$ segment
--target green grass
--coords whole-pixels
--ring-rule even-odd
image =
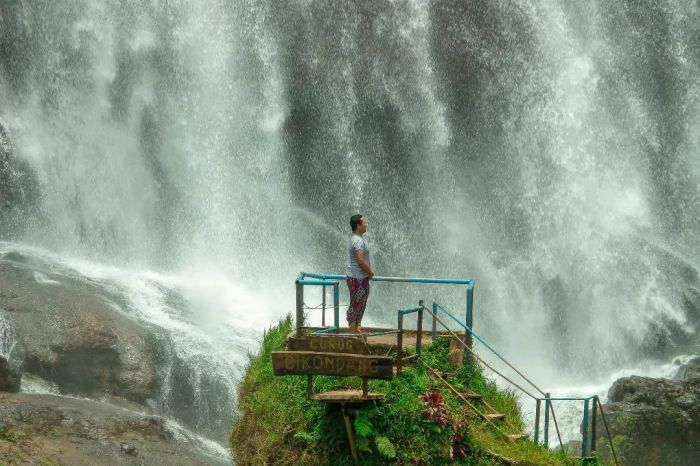
[[[404,367],[403,375],[389,382],[376,380],[369,381],[369,390],[385,394],[385,401],[367,403],[351,412],[362,465],[404,464],[451,464],[480,465],[503,464],[494,454],[521,464],[546,465],[577,464],[572,460],[558,455],[528,441],[511,442],[474,414],[440,382],[434,380],[423,365]],[[306,376],[275,377],[272,373],[270,352],[285,349],[285,339],[293,328],[289,316],[265,334],[260,354],[251,357],[247,372],[239,388],[238,413],[231,430],[230,443],[234,460],[238,465],[265,464],[351,465],[352,461],[342,416],[338,407],[306,399]],[[506,416],[509,423],[518,431],[522,430],[522,418],[514,393],[497,389],[494,383],[483,377],[479,367],[471,370],[460,368],[448,381],[459,390],[473,390],[484,395],[485,400]],[[442,428],[425,416],[423,401],[418,397],[427,392],[438,392],[443,395],[447,424]],[[451,370],[447,358],[449,346],[448,339],[439,339],[424,348],[422,358],[431,366],[442,371]],[[314,392],[361,387],[361,379],[353,378],[315,376]],[[462,438],[466,456],[450,459],[450,452],[455,434]]]

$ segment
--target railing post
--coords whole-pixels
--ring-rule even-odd
[[[323,285],[322,288],[322,327],[325,327],[326,309],[326,285]]]
[[[597,447],[596,443],[597,429],[597,405],[598,399],[597,395],[593,397],[592,410],[593,408],[591,423],[591,429],[592,433],[591,440],[591,451],[592,453],[596,452]]]
[[[434,301],[432,307],[433,312],[432,327],[432,340],[434,343],[437,337],[437,320],[436,318],[438,310],[438,304]]]
[[[424,301],[420,299],[419,303],[420,309],[418,312],[417,330],[416,339],[416,353],[419,357],[421,353],[422,339],[422,334],[423,320],[424,310],[423,312]]]
[[[583,421],[582,426],[582,436],[581,457],[586,459],[588,448],[588,438],[589,428],[588,424],[589,414],[589,400],[587,397],[584,401]]]
[[[545,393],[545,407],[544,426],[544,430],[543,439],[545,448],[548,448],[549,421],[550,403],[550,393]]]
[[[465,323],[469,329],[473,329],[473,287],[469,286],[467,289],[466,304],[466,321]],[[465,342],[469,348],[472,348],[472,341],[471,334],[467,331],[465,331]]]
[[[303,314],[303,286],[297,279],[296,284],[296,327],[297,337],[301,337],[304,317]]]
[[[403,352],[403,314],[399,311],[398,320],[397,348],[397,376],[401,375],[402,368]]]
[[[539,441],[539,429],[541,410],[541,400],[538,398],[536,401],[535,423],[534,430],[534,442],[536,445]]]
[[[339,286],[339,282],[336,281],[333,286],[334,286],[333,296],[334,306],[334,325],[336,328],[340,328],[339,317],[339,311],[340,305],[339,301],[340,299]]]

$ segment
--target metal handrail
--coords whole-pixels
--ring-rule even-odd
[[[494,372],[499,375],[507,381],[535,400],[537,400],[537,397],[526,390],[509,378],[494,368],[479,356],[465,343],[440,319],[429,309],[423,305],[424,310],[426,311],[452,335],[458,341],[478,360]]]
[[[404,360],[408,360],[414,358],[420,358],[421,351],[422,333],[423,309],[424,308],[423,301],[421,300],[418,307],[410,308],[400,308],[397,312],[398,316],[397,321],[398,332],[397,339],[397,355],[396,359],[397,369],[397,375],[401,375]],[[403,322],[404,316],[413,313],[418,313],[418,317],[416,335],[416,353],[417,354],[405,357],[403,355]]]
[[[496,373],[518,388],[524,393],[537,400],[545,400],[546,416],[551,412],[560,447],[564,451],[561,435],[553,406],[549,401],[552,401],[548,394],[543,391],[521,372],[505,359],[468,326],[459,321],[451,312],[438,303],[433,304],[440,308],[446,314],[487,347],[487,348],[512,369],[540,393],[545,397],[543,398],[537,398],[512,381],[496,370],[491,366],[487,364],[472,351],[470,350],[479,360]],[[438,318],[431,312],[431,313],[436,320]],[[469,347],[462,342],[467,349]],[[460,342],[462,341],[455,335]],[[447,328],[445,324],[442,325]]]
[[[442,310],[451,318],[461,326],[467,331],[474,337],[483,344],[495,355],[512,369],[540,393],[545,396],[546,396],[545,392],[536,385],[528,378],[495,350],[475,332],[468,326],[461,322],[455,317],[453,316],[451,312],[444,307],[438,303],[434,303]]]
[[[371,280],[376,281],[398,282],[413,283],[442,284],[449,284],[466,285],[471,288],[474,288],[475,281],[471,279],[448,279],[432,278],[410,277],[373,276]],[[341,274],[320,274],[304,272],[300,272],[298,280],[302,280],[307,277],[316,279],[329,280],[342,280],[347,278],[347,275]]]
[[[347,278],[347,275],[341,274],[322,274],[306,272],[300,272],[295,282],[296,286],[296,325],[297,335],[301,336],[304,317],[303,313],[304,305],[304,285],[319,285],[323,287],[323,309],[322,324],[325,325],[325,289],[328,285],[333,287],[334,326],[339,328],[340,324],[339,310],[340,306],[339,301],[339,281]],[[465,319],[466,324],[471,327],[473,323],[474,279],[468,279],[431,278],[413,277],[405,277],[373,276],[372,281],[383,282],[421,283],[430,284],[457,285],[466,286],[465,305],[466,312]]]
[[[600,409],[606,430],[607,435],[614,461],[616,466],[619,464],[617,458],[613,443],[606,418],[604,412],[602,404],[601,404],[598,396],[594,396],[594,411],[595,409],[595,403],[597,403]]]

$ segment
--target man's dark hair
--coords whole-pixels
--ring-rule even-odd
[[[353,215],[350,219],[350,224],[352,231],[355,231],[361,220],[363,216],[362,214],[355,214],[357,215]]]

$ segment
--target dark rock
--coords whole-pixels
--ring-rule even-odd
[[[674,380],[684,382],[690,382],[700,384],[700,357],[694,357],[685,364],[681,366],[677,372],[674,376]]]
[[[25,263],[28,259],[23,255],[15,251],[11,251],[6,253],[2,256],[2,259],[21,263]]]
[[[618,379],[610,389],[608,395],[609,402],[604,406],[604,412],[610,427],[613,444],[624,465],[656,465],[663,464],[668,466],[694,464],[700,456],[700,379],[682,376],[680,381],[633,376]],[[599,412],[597,433],[598,445],[603,461],[611,461],[611,450]],[[689,370],[692,375],[697,366],[691,365]]]
[[[235,399],[229,381],[220,374],[198,370],[196,361],[183,358],[176,349],[177,342],[163,329],[137,318],[131,318],[129,304],[124,296],[106,285],[64,270],[38,256],[23,253],[24,260],[20,262],[0,257],[0,317],[4,318],[0,330],[0,349],[8,355],[9,364],[25,373],[25,380],[46,381],[61,393],[102,400],[106,398],[121,405],[138,404],[177,421],[205,436],[225,442],[235,410]],[[179,295],[170,298],[175,309],[187,310],[187,305]],[[38,275],[50,278],[50,282],[36,281]]]
[[[14,393],[19,392],[21,384],[21,374],[11,369],[6,359],[0,356],[0,391],[7,392],[12,392]]]

